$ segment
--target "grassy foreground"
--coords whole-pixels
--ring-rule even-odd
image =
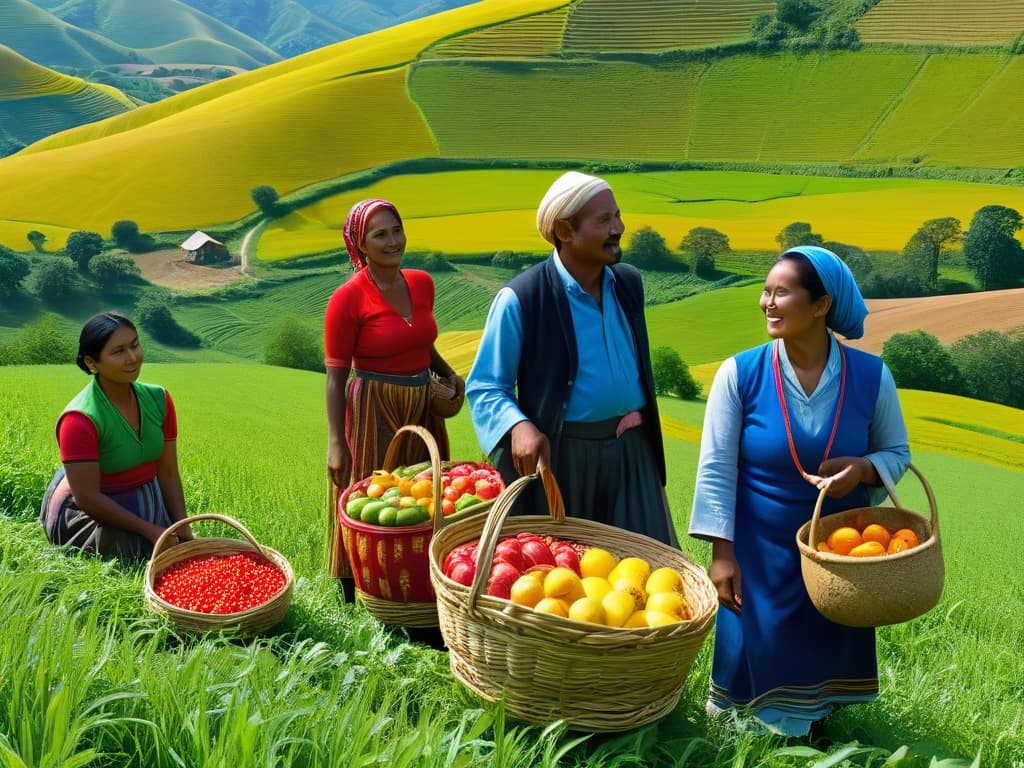
[[[523,726],[470,696],[450,676],[445,655],[409,641],[401,631],[386,630],[359,606],[346,604],[324,570],[323,376],[260,366],[148,364],[145,379],[166,385],[175,397],[181,432],[178,444],[190,513],[227,513],[291,560],[298,578],[293,606],[282,624],[262,638],[244,642],[225,637],[187,638],[144,608],[141,571],[61,553],[47,546],[36,521],[39,499],[57,460],[52,421],[86,378],[70,367],[0,368],[0,571],[5,620],[0,628],[0,766],[314,766],[387,764],[397,766],[802,766],[806,765],[969,766],[1020,766],[1024,760],[1024,676],[1017,646],[1024,630],[1024,577],[1011,542],[1020,523],[1007,501],[1024,495],[1024,472],[915,448],[914,460],[929,479],[938,498],[947,574],[943,599],[935,610],[916,621],[879,631],[880,700],[837,713],[826,725],[827,741],[787,743],[741,720],[709,724],[704,714],[711,645],[708,641],[694,665],[676,711],[658,723],[619,736],[592,736]],[[678,529],[684,533],[689,513],[702,405],[664,401],[671,503]],[[479,458],[466,412],[451,422],[455,458]],[[900,485],[901,501],[912,509],[925,510],[924,494],[910,477]],[[706,548],[684,538],[683,546],[698,562],[706,562]],[[225,535],[212,524],[203,533]]]

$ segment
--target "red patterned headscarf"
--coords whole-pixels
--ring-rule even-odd
[[[359,249],[365,238],[367,225],[374,214],[382,210],[387,210],[393,213],[401,225],[401,218],[396,207],[389,201],[382,199],[365,199],[354,204],[347,216],[343,228],[343,238],[351,260],[354,271],[358,271],[367,265],[365,259]]]

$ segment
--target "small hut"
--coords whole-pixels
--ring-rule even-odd
[[[186,251],[186,263],[204,264],[229,261],[230,257],[227,246],[201,231],[197,231],[179,246]]]

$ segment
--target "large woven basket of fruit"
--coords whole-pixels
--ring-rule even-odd
[[[230,630],[243,634],[251,634],[266,630],[278,623],[286,614],[290,605],[295,579],[290,562],[277,551],[259,544],[241,524],[229,517],[217,514],[199,514],[170,525],[156,542],[145,572],[144,597],[152,610],[165,615],[180,628],[192,631]],[[204,520],[216,520],[233,528],[245,538],[201,537],[168,546],[177,529]]]
[[[504,486],[499,473],[489,465],[473,462],[440,461],[435,439],[427,429],[410,424],[397,430],[384,457],[384,467],[346,489],[339,497],[337,515],[345,552],[352,570],[357,598],[373,615],[386,624],[419,627],[437,627],[436,601],[429,575],[428,547],[433,534],[448,522],[489,509]],[[399,441],[407,435],[417,437],[425,442],[431,459],[427,462],[411,466],[395,466]]]
[[[505,711],[524,721],[541,725],[564,719],[575,729],[602,732],[622,731],[656,720],[674,709],[693,662],[714,623],[718,596],[704,570],[673,548],[647,537],[593,521],[567,517],[557,482],[548,469],[542,469],[536,474],[518,479],[504,490],[487,515],[479,515],[447,525],[434,536],[430,549],[430,575],[435,588],[441,632],[448,647],[452,675],[486,701],[504,700]],[[522,489],[539,480],[544,486],[548,514],[508,515]]]
[[[827,488],[820,493],[811,519],[798,530],[796,540],[801,556],[802,575],[810,598],[820,613],[833,622],[854,627],[874,627],[904,622],[923,615],[938,602],[943,588],[944,570],[935,497],[930,486],[917,468],[912,464],[908,467],[922,483],[930,506],[929,518],[901,506],[892,488],[886,487],[894,506],[860,507],[821,517],[821,509]]]

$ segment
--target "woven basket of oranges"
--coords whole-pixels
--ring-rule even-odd
[[[821,509],[827,489],[822,489],[810,520],[797,531],[796,540],[801,556],[802,577],[811,600],[820,613],[835,623],[857,627],[874,627],[904,622],[923,615],[938,602],[943,588],[944,570],[935,497],[930,486],[917,468],[912,464],[908,467],[922,483],[930,506],[929,518],[902,507],[892,489],[886,486],[894,506],[859,507],[821,517]]]

